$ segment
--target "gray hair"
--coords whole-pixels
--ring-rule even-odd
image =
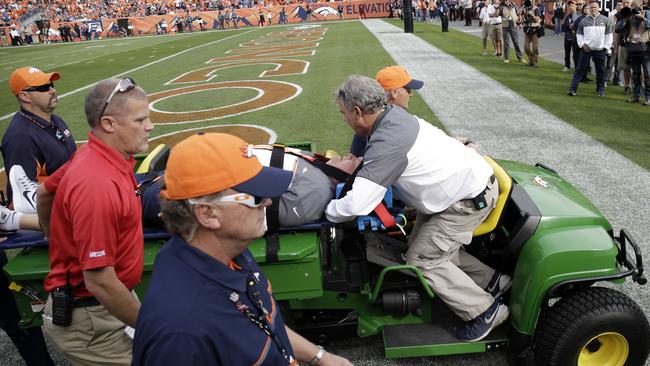
[[[99,123],[101,116],[101,112],[105,105],[108,98],[121,79],[114,78],[110,78],[101,81],[92,88],[85,100],[85,112],[88,124],[91,128],[95,128]],[[146,93],[141,87],[137,86],[125,93],[117,93],[111,100],[111,104],[122,104],[131,98],[148,98]],[[116,108],[120,111],[124,109],[121,108]]]
[[[383,108],[387,101],[386,93],[379,83],[374,79],[360,75],[350,75],[343,83],[334,94],[335,99],[342,102],[348,110],[358,106],[364,113],[375,113]]]
[[[168,200],[164,198],[160,197],[160,214],[167,231],[172,234],[182,235],[187,242],[191,241],[199,227],[199,223],[195,216],[192,208],[193,203],[214,201],[222,197],[224,193],[224,191],[190,199],[194,202],[190,203],[188,199],[180,200]]]

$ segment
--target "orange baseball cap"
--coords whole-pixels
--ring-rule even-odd
[[[423,87],[424,82],[412,78],[404,68],[400,66],[387,66],[379,71],[376,75],[376,79],[386,91],[397,89],[403,87],[409,89],[419,89]]]
[[[34,67],[26,66],[28,67],[23,67],[16,70],[11,74],[9,84],[13,94],[17,96],[19,92],[29,87],[35,87],[47,84],[51,81],[54,81],[60,79],[60,75],[56,72],[48,73],[44,73],[40,70]]]
[[[171,151],[164,176],[165,188],[161,190],[161,197],[172,200],[179,200],[193,198],[215,193],[231,188],[237,191],[259,197],[277,197],[284,193],[290,185],[293,176],[292,172],[281,169],[262,166],[256,157],[252,154],[248,144],[244,140],[232,135],[220,133],[207,133],[199,132],[178,143]]]

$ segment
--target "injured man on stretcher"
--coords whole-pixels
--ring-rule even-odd
[[[344,157],[334,156],[327,158],[313,153],[291,148],[274,147],[269,145],[249,145],[244,153],[257,157],[263,166],[270,166],[274,165],[293,172],[293,178],[290,187],[278,200],[279,225],[283,227],[298,226],[320,220],[327,205],[334,197],[336,184],[345,180],[361,163],[362,159],[350,154]],[[0,218],[0,231],[9,232],[21,229],[28,230],[40,230],[36,214],[37,198],[35,193],[37,184],[28,180],[20,166],[13,166],[17,169],[11,176],[12,191],[21,193],[14,196],[22,198],[14,201],[14,211],[2,206]],[[164,171],[142,175],[136,174],[136,178],[139,182],[142,200],[144,226],[151,228],[163,228],[163,223],[159,216],[159,193],[163,181],[161,178]]]

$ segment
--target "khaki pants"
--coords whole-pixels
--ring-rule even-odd
[[[490,34],[490,24],[486,22],[483,22],[482,27],[482,34],[481,36],[482,40],[487,40]]]
[[[56,347],[72,365],[131,365],[132,357],[132,341],[124,332],[125,324],[120,321],[108,312],[102,305],[89,307],[74,308],[72,315],[72,324],[66,327],[53,325],[51,320],[52,308],[52,299],[49,295],[43,315],[43,333]]]
[[[421,269],[430,286],[439,297],[462,319],[466,321],[473,319],[489,308],[495,300],[491,295],[483,290],[487,285],[494,273],[492,269],[464,251],[463,246],[471,242],[472,232],[488,215],[495,205],[498,192],[498,182],[489,183],[485,196],[488,207],[478,211],[471,200],[459,201],[444,211],[433,215],[418,213],[415,225],[409,239],[409,247],[406,260],[407,264],[414,265]]]
[[[530,64],[536,63],[538,62],[539,46],[539,41],[538,37],[536,33],[532,34],[524,34],[524,50],[527,56]]]
[[[502,41],[503,39],[502,26],[501,24],[498,24],[490,26],[491,38],[494,41]]]

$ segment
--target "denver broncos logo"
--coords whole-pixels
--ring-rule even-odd
[[[339,15],[338,11],[331,7],[320,7],[316,9],[315,8],[314,12],[324,17],[325,18],[327,18],[328,15],[338,16]]]

